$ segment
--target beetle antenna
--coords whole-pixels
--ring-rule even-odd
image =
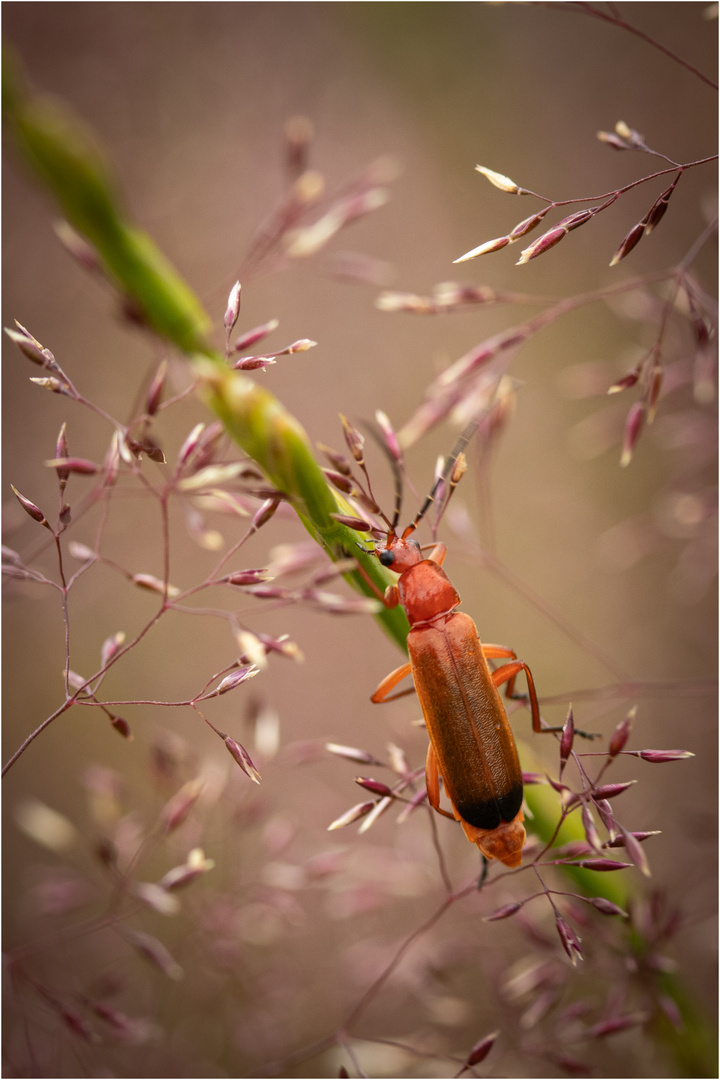
[[[380,515],[388,526],[390,532],[396,536],[402,506],[403,494],[403,479],[402,472],[399,462],[390,451],[385,441],[373,423],[368,421],[362,421],[363,425],[379,446],[388,459],[393,473],[394,485],[394,507],[392,521],[380,510]]]
[[[395,491],[395,498],[393,516],[391,527],[392,532],[396,535],[401,511],[403,495],[403,485],[402,474],[397,460],[390,454],[390,459],[393,472]]]
[[[450,455],[446,461],[443,469],[421,507],[412,523],[404,530],[402,539],[406,539],[417,527],[435,500],[438,490],[450,479],[451,483],[450,495],[462,475],[464,468],[453,482],[453,475],[460,458],[468,444],[474,435],[480,423],[479,417],[475,417],[466,427],[459,437]]]

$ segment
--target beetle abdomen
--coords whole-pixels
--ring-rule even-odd
[[[522,804],[522,776],[514,740],[499,694],[494,684],[472,619],[464,613],[456,612],[435,624],[412,628],[408,637],[408,646],[415,684],[438,765],[448,795],[461,818],[478,828],[491,830],[515,818]]]

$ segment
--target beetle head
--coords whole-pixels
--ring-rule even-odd
[[[398,574],[402,573],[410,567],[423,560],[423,556],[420,546],[416,540],[397,536],[393,531],[388,533],[384,543],[377,545],[374,552],[381,564]]]

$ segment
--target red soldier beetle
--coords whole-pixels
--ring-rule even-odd
[[[475,843],[486,859],[496,858],[510,868],[520,867],[525,839],[522,774],[514,739],[498,689],[505,683],[507,698],[513,698],[517,675],[525,673],[534,732],[563,730],[542,725],[533,677],[527,665],[507,646],[481,643],[473,619],[457,609],[461,599],[441,566],[446,556],[446,544],[436,543],[426,559],[418,542],[411,536],[432,503],[441,484],[450,481],[450,494],[465,469],[463,450],[477,426],[473,423],[461,436],[440,477],[412,523],[398,536],[401,490],[396,462],[396,503],[392,523],[386,517],[387,535],[372,548],[380,563],[399,575],[398,583],[389,585],[381,599],[388,608],[401,604],[411,625],[407,640],[409,661],[387,675],[370,699],[375,703],[384,703],[413,692],[413,688],[390,694],[400,681],[410,673],[422,708],[429,737],[426,765],[426,783],[429,802],[437,812],[459,821],[469,841]],[[452,815],[440,807],[439,776],[452,806]],[[503,659],[507,662],[492,671],[487,659]]]

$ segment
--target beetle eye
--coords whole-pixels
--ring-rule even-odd
[[[386,549],[379,553],[378,558],[381,564],[387,567],[391,566],[395,559],[395,554],[390,550]]]

